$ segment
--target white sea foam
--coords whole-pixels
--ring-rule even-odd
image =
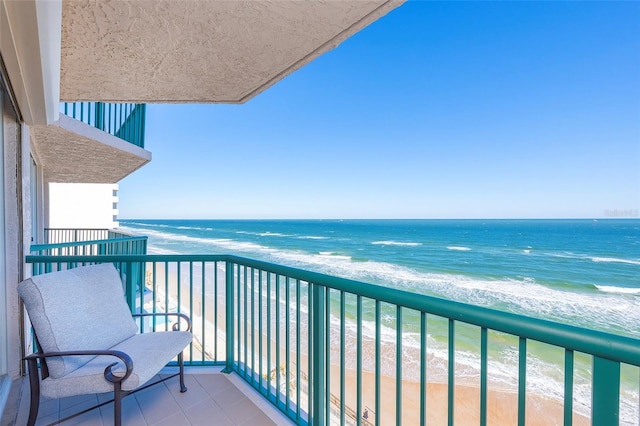
[[[264,232],[259,232],[241,231],[237,231],[236,234],[252,235],[264,237],[291,237],[294,235],[268,231]]]
[[[636,259],[630,259],[610,257],[592,256],[567,252],[562,253],[549,253],[549,255],[553,257],[582,260],[594,262],[598,263],[602,262],[619,263],[635,265],[640,265],[640,260]]]
[[[164,228],[168,228],[171,226],[167,224],[161,224],[145,223],[131,222],[127,222],[133,225],[135,225],[143,227],[151,227]],[[120,229],[124,229],[128,227],[124,226]],[[134,232],[139,232],[139,230],[135,229]]]
[[[635,265],[640,265],[640,260],[620,259],[621,258],[600,257],[593,257],[590,259],[594,262],[606,262],[623,263]]]
[[[335,260],[339,259],[342,260],[351,261],[352,258],[350,256],[342,255],[331,252],[320,252],[316,255],[317,257],[330,258],[331,260]]]
[[[609,293],[632,294],[640,294],[640,288],[617,287],[615,286],[596,285],[595,287],[599,290],[605,292]]]
[[[199,244],[206,247],[213,247],[226,252],[239,252],[258,255],[265,260],[366,282],[376,283],[410,291],[482,306],[496,307],[517,313],[579,325],[587,323],[596,328],[610,330],[613,324],[617,330],[633,335],[639,335],[635,325],[640,323],[640,298],[629,298],[629,294],[604,286],[597,287],[604,293],[596,299],[592,294],[571,292],[542,285],[531,279],[481,279],[452,274],[428,273],[386,262],[366,261],[355,261],[349,256],[329,251],[311,253],[295,250],[279,250],[259,244],[228,239],[216,239],[192,237],[149,229],[147,233],[150,238]]]
[[[148,251],[147,249],[148,254],[160,254],[158,255],[167,254],[179,254],[178,252],[166,249],[155,247],[148,247]]]
[[[639,335],[634,324],[640,323],[640,300],[619,299],[623,295],[611,293],[595,298],[589,294],[577,293],[549,287],[538,283],[531,279],[509,279],[493,280],[472,278],[458,275],[425,273],[391,264],[378,262],[365,262],[359,263],[349,262],[349,265],[326,265],[328,272],[359,280],[389,283],[394,287],[416,292],[432,294],[438,297],[484,306],[498,307],[517,313],[581,325],[585,322],[601,329],[609,329],[612,323],[629,334]]]
[[[194,243],[209,246],[213,246],[230,250],[249,252],[256,252],[274,250],[261,245],[249,242],[242,242],[226,238],[219,238],[215,239],[198,237],[193,237],[177,234],[152,230],[145,230],[145,233],[151,238],[157,238],[161,241],[172,241]]]
[[[293,235],[287,234],[272,232],[267,231],[267,232],[258,233],[257,235],[261,236],[274,237],[290,237]]]
[[[575,259],[580,259],[585,257],[583,256],[578,256],[570,253],[564,252],[566,253],[548,253],[549,256],[554,257],[562,258]]]
[[[235,234],[252,235],[264,237],[284,237],[300,239],[306,239],[319,240],[328,239],[328,237],[322,236],[315,236],[311,235],[311,236],[302,235],[288,234],[276,232],[272,232],[268,231],[264,232],[239,231],[238,231],[236,231]]]
[[[386,241],[377,241],[370,243],[373,245],[379,245],[400,246],[413,246],[411,247],[417,246],[421,246],[422,244],[423,243],[415,242],[401,242],[389,240],[384,240]]]
[[[471,251],[472,249],[468,247],[462,246],[447,246],[448,251],[449,250],[460,251]]]

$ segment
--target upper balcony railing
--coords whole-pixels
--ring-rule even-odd
[[[78,102],[70,103],[62,102],[60,112],[68,116],[85,123],[142,148],[144,148],[145,128],[145,120],[146,104],[140,104],[126,103],[122,104],[98,102]]]
[[[89,240],[77,242],[69,242],[50,244],[31,245],[31,254],[38,255],[43,255],[64,256],[68,255],[79,256],[104,255],[117,255],[146,254],[147,246],[147,237],[122,237],[124,238],[103,239]]]
[[[640,420],[640,340],[546,321],[230,255],[132,255],[124,256],[27,256],[36,273],[76,267],[84,264],[113,262],[120,272],[132,312],[182,312],[192,317],[194,341],[184,354],[187,365],[220,365],[232,370],[297,424],[327,425],[332,424],[368,425],[445,423],[470,424],[550,424],[637,425]],[[141,330],[154,329],[171,330],[170,323],[140,323]],[[145,277],[143,286],[135,282],[140,273]]]
[[[109,229],[98,229],[46,228],[44,235],[46,244],[35,244],[30,247],[31,255],[42,256],[73,256],[116,255],[147,255],[147,236],[133,236],[120,231]],[[136,288],[141,288],[144,281],[144,270],[137,268],[134,283]],[[51,265],[43,265],[41,270],[34,270],[34,275],[51,271]]]
[[[44,244],[52,244],[63,243],[80,242],[94,240],[99,240],[136,237],[135,235],[129,234],[118,230],[102,228],[44,228]],[[127,253],[130,254],[146,254],[146,250],[145,252]]]

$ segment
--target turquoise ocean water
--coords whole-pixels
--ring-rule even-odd
[[[609,220],[121,220],[122,230],[149,236],[150,251],[158,253],[192,253],[233,254],[429,295],[603,331],[640,338],[640,219]],[[628,401],[623,404],[624,416],[638,420],[637,371],[625,379],[629,382]],[[561,392],[561,384],[540,383],[540,390],[547,394]],[[541,356],[539,370],[552,369],[553,356]],[[583,403],[588,405],[586,393]],[[432,337],[438,343],[438,335]]]

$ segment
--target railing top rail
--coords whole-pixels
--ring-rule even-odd
[[[116,234],[122,235],[128,237],[141,237],[148,238],[147,236],[143,235],[138,235],[131,233],[130,233],[115,229],[108,229],[107,231],[111,233]]]
[[[92,263],[121,262],[199,262],[226,261],[229,255],[211,254],[131,254],[115,255],[80,255],[82,256],[70,255],[59,256],[53,255],[30,255],[26,256],[26,263],[52,263],[56,264],[73,263]],[[119,241],[123,239],[116,239],[113,241]]]
[[[149,239],[145,236],[132,237],[126,237],[106,239],[90,240],[86,240],[69,242],[48,244],[35,244],[30,246],[30,252],[59,248],[72,247],[99,244],[120,243],[134,241],[141,241]]]
[[[90,256],[26,256],[27,263],[64,263],[119,262],[178,262],[227,261],[281,275],[379,301],[431,314],[533,340],[619,362],[640,366],[640,339],[637,339],[515,314],[434,297],[309,271],[231,255],[192,255],[134,255]]]
[[[113,229],[105,228],[44,228],[45,231],[109,231]]]
[[[44,228],[44,232],[59,232],[74,231],[82,233],[83,232],[99,232],[97,231],[105,232],[109,232],[123,235],[132,236],[137,236],[137,235],[127,232],[121,230],[116,228]]]

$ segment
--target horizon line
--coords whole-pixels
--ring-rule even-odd
[[[411,218],[373,217],[333,218],[329,217],[323,218],[293,218],[281,217],[259,218],[251,218],[247,217],[233,218],[228,217],[222,218],[201,217],[163,218],[118,218],[117,221],[148,220],[207,220],[236,221],[261,221],[278,220],[301,221],[305,220],[324,221],[341,221],[364,220],[405,220],[410,221],[439,220],[474,220],[478,221],[483,220],[573,220],[599,221],[614,220],[640,220],[640,216],[620,216],[618,217],[483,217],[451,218],[442,217],[434,218]]]

